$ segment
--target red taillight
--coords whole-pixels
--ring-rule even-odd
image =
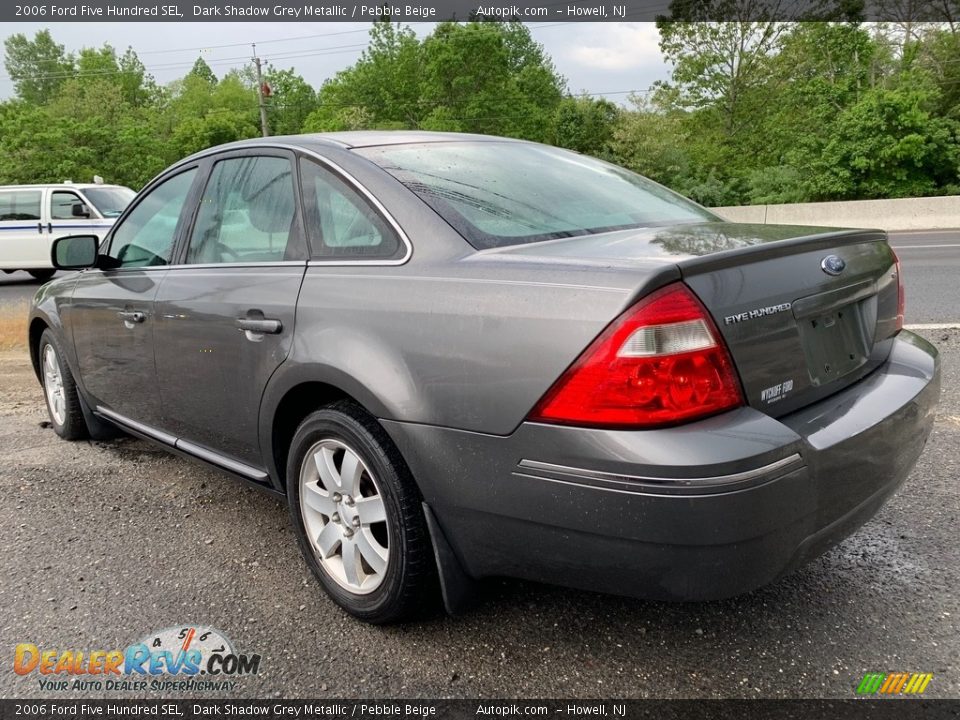
[[[902,265],[900,260],[895,251],[891,249],[894,256],[898,287],[898,302],[896,324],[896,330],[899,331],[903,329],[905,312],[905,293],[902,274]]]
[[[651,294],[620,317],[600,335],[559,379],[532,411],[530,420],[585,426],[645,428],[675,424],[711,415],[743,404],[740,386],[728,353],[708,313],[685,285],[676,283]]]

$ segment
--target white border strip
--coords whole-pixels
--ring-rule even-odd
[[[909,324],[904,326],[905,329],[913,331],[916,330],[933,330],[956,329],[960,329],[960,321],[952,323],[941,323],[919,324]]]
[[[960,247],[960,244],[953,243],[951,244],[934,244],[902,245],[890,244],[895,250],[924,249],[947,248],[953,248]]]

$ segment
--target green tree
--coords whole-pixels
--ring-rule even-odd
[[[833,136],[838,117],[887,75],[893,61],[888,49],[879,43],[858,23],[806,23],[797,25],[782,40],[780,52],[771,60],[772,75],[763,93],[767,100],[766,106],[756,113],[753,132],[742,140],[740,146],[752,162],[744,174],[747,184],[746,201],[758,203],[804,201],[816,195],[809,180]]]
[[[684,117],[682,112],[669,112],[657,107],[653,101],[641,96],[631,96],[633,108],[622,113],[613,133],[611,144],[613,153],[617,162],[639,173],[671,187],[677,188],[681,178],[689,175],[691,162],[687,137],[683,125]]]
[[[134,108],[124,99],[121,85],[110,78],[76,78],[63,84],[57,96],[47,105],[38,106],[23,102],[16,104],[14,112],[0,114],[0,182],[58,182],[63,180],[90,181],[95,174],[112,181],[138,188],[166,164],[162,141],[151,126],[152,114],[149,110]]]
[[[917,66],[926,70],[936,83],[940,91],[939,113],[960,120],[960,4],[958,4],[956,31],[941,29],[927,33],[919,44],[915,51]]]
[[[128,47],[124,54],[117,60],[120,73],[119,79],[124,99],[134,107],[145,107],[157,98],[158,90],[154,80],[147,72],[143,64],[132,48]]]
[[[410,29],[384,20],[372,25],[371,42],[357,63],[325,83],[319,93],[319,106],[304,122],[305,130],[320,131],[367,128],[413,128],[487,133],[547,140],[553,129],[553,115],[563,95],[564,83],[540,45],[532,40],[527,27],[519,23],[479,22],[464,23],[442,22],[421,42]]]
[[[749,123],[751,113],[759,103],[758,92],[770,78],[771,69],[769,59],[776,51],[786,24],[772,21],[716,22],[677,22],[660,20],[656,23],[660,33],[660,47],[666,60],[672,64],[671,83],[678,89],[673,102],[684,109],[710,109],[718,113],[727,136],[734,137]]]
[[[936,195],[948,188],[957,193],[958,170],[960,166],[960,122],[933,114],[940,98],[938,90],[923,78],[912,75],[902,79],[900,87],[870,89],[855,103],[841,112],[836,122],[833,134],[815,168],[809,183],[815,199],[856,199]]]
[[[620,108],[611,101],[601,98],[597,99],[586,96],[573,97],[568,95],[559,102],[554,113],[551,143],[597,157],[610,157],[612,153],[610,145],[620,116]]]
[[[269,101],[269,120],[271,132],[277,135],[301,133],[307,117],[317,108],[317,95],[313,88],[299,75],[292,70],[275,70],[271,68],[263,76],[271,91]]]
[[[230,71],[218,82],[212,84],[204,73],[190,73],[170,86],[170,98],[160,124],[169,139],[167,145],[169,162],[184,156],[215,145],[260,135],[259,124],[257,90],[248,77],[237,71]]]
[[[472,22],[464,24],[447,22],[439,24],[423,44],[421,99],[429,109],[422,122],[424,128],[503,135],[548,141],[552,117],[562,97],[565,83],[540,45],[533,40],[526,25],[516,22]]]
[[[216,85],[218,81],[216,76],[212,70],[202,57],[198,57],[188,74],[188,75],[202,80],[212,87]]]
[[[317,108],[304,121],[304,129],[312,132],[370,128],[417,128],[421,119],[420,96],[420,75],[421,45],[412,29],[384,19],[373,24],[370,31],[370,43],[354,65],[338,73],[321,87],[317,99]]]
[[[5,68],[14,85],[18,97],[32,104],[43,104],[54,97],[62,84],[73,76],[75,70],[73,58],[64,52],[64,46],[54,42],[48,29],[37,31],[32,41],[20,32],[5,39]]]

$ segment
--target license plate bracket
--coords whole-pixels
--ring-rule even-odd
[[[871,335],[864,320],[864,300],[840,307],[818,316],[805,318],[800,324],[802,342],[812,383],[815,387],[826,384],[860,368],[868,360],[871,343]]]

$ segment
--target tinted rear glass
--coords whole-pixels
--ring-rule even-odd
[[[640,227],[716,220],[708,211],[655,183],[622,168],[574,153],[542,145],[507,142],[445,142],[361,148],[357,150],[405,184],[479,249],[505,246]]]

